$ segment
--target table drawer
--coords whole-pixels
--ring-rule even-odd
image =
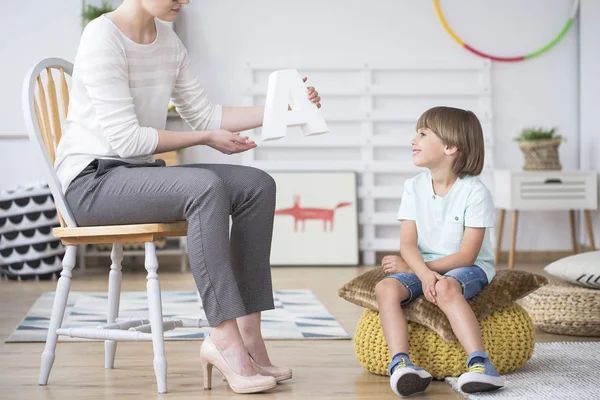
[[[591,209],[597,209],[597,176],[593,173],[567,174],[537,173],[539,174],[525,175],[516,174],[511,177],[512,206],[516,209],[542,210]]]

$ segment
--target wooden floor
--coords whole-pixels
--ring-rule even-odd
[[[56,282],[22,282],[0,281],[0,302],[2,309],[0,316],[0,399],[136,399],[140,398],[183,399],[217,399],[240,398],[218,379],[213,379],[213,391],[204,391],[202,387],[202,375],[198,356],[201,342],[166,342],[168,366],[168,395],[157,395],[152,362],[152,343],[118,343],[115,370],[104,370],[103,365],[103,342],[58,343],[56,358],[48,386],[41,387],[36,384],[43,343],[3,343],[42,292],[55,289]],[[279,385],[276,390],[266,394],[252,395],[252,399],[392,399],[397,397],[391,391],[387,378],[370,374],[359,365],[355,357],[351,340],[303,340],[299,341],[268,341],[267,345],[274,363],[293,367],[295,377],[286,384]],[[310,288],[349,332],[353,332],[362,309],[337,297],[337,289],[365,269],[361,268],[273,268],[274,288]],[[96,270],[74,278],[71,291],[106,291],[108,271]],[[191,273],[163,272],[160,275],[162,290],[193,290],[195,287]],[[462,399],[444,382],[433,382],[425,394],[416,399]],[[124,273],[122,291],[145,291],[145,273],[135,273]],[[559,336],[538,333],[537,342],[554,341],[578,341],[586,338]],[[522,265],[517,267],[543,274],[541,265]]]

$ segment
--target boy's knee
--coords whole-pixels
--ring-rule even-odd
[[[458,297],[462,296],[462,290],[461,285],[456,279],[452,278],[446,278],[438,281],[435,286],[436,296],[441,302],[445,302],[450,301]]]
[[[397,301],[403,295],[401,284],[393,279],[387,278],[389,279],[384,279],[378,282],[375,287],[375,293],[376,299],[378,303],[384,302],[390,300]],[[399,300],[404,300],[403,298]]]

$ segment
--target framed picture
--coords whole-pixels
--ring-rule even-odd
[[[276,266],[306,265],[335,266],[351,265],[356,267],[359,263],[358,212],[357,176],[355,172],[345,172],[273,172],[269,174],[275,179],[277,186],[276,206],[271,254],[271,265]]]

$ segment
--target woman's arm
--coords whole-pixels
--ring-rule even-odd
[[[233,132],[239,132],[257,128],[263,125],[264,106],[237,107],[223,106],[221,128]]]
[[[222,117],[221,128],[233,132],[238,132],[247,130],[257,128],[263,125],[264,106],[238,107],[224,107],[222,109]],[[310,86],[307,88],[309,100],[315,104],[319,108],[321,107],[319,94],[314,87]],[[306,82],[308,78],[304,77],[302,81]]]
[[[247,137],[240,136],[229,131],[223,130],[208,131],[178,132],[158,130],[158,144],[154,153],[156,154],[180,149],[198,145],[207,145],[216,149],[225,154],[233,154],[242,152],[256,147],[256,144]]]
[[[180,140],[163,131],[159,134],[161,138],[158,149],[159,152],[197,145],[204,144],[215,147],[212,142],[216,141],[217,149],[225,148],[225,153],[230,154],[247,150],[256,146],[252,143],[238,136],[239,132],[257,128],[263,125],[264,106],[236,107],[215,105],[209,100],[196,75],[192,70],[191,63],[184,45],[180,43],[181,60],[172,95],[172,101],[181,117],[195,130],[199,133]],[[320,98],[314,87],[308,87],[308,98],[320,108]],[[216,131],[224,134],[227,138],[221,139],[216,137]],[[202,132],[208,130],[208,135]],[[307,78],[302,79],[305,83]]]

